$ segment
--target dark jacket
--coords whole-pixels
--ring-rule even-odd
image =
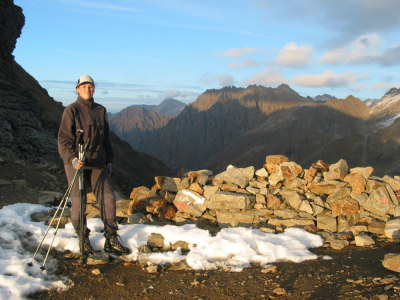
[[[78,158],[78,142],[79,134],[76,132],[81,129],[84,130],[83,141],[84,143],[90,138],[89,146],[85,162],[85,166],[103,168],[106,164],[111,162],[113,158],[113,151],[110,141],[109,130],[109,126],[107,114],[105,107],[99,104],[95,103],[93,99],[87,101],[79,97],[76,101],[65,108],[58,133],[58,148],[59,154],[65,164],[70,164],[74,158]]]

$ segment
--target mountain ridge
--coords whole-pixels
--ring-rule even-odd
[[[242,165],[252,164],[267,154],[283,154],[300,163],[308,164],[319,159],[333,160],[343,158],[355,165],[377,165],[377,172],[394,173],[396,166],[387,166],[386,161],[398,147],[395,140],[390,147],[386,146],[378,134],[385,136],[380,130],[381,126],[371,117],[371,109],[361,100],[351,95],[343,99],[333,99],[321,102],[301,96],[287,85],[282,85],[277,88],[269,88],[261,86],[250,86],[246,88],[228,87],[206,91],[190,104],[176,117],[168,122],[165,126],[152,131],[150,135],[143,137],[140,150],[160,158],[176,171],[182,168],[193,169],[206,167],[212,169],[221,170],[231,163]],[[385,167],[379,165],[383,157],[385,161]],[[385,149],[385,154],[379,154],[380,149]]]

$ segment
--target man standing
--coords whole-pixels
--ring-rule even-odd
[[[101,216],[104,226],[105,238],[104,251],[119,254],[126,254],[130,253],[130,249],[122,245],[117,234],[118,227],[116,219],[116,201],[113,189],[110,183],[111,163],[113,157],[113,153],[109,135],[109,127],[107,113],[105,107],[99,104],[94,102],[93,96],[95,89],[93,78],[87,75],[83,75],[79,77],[76,88],[78,96],[77,101],[66,107],[63,113],[58,135],[58,148],[59,154],[63,161],[66,174],[69,184],[77,171],[83,167],[84,178],[88,180],[100,206]],[[79,188],[78,184],[74,184],[71,194],[71,221],[80,241],[83,239],[83,249],[80,249],[82,254],[89,254],[93,253],[89,238],[89,230],[86,224],[86,216],[84,216],[84,224],[80,224],[80,209],[81,209]],[[78,148],[79,138],[85,143],[89,138],[90,140],[86,155],[86,159],[83,161],[78,158]],[[82,206],[85,213],[86,208],[86,197],[84,197]],[[82,231],[81,226],[85,226]]]

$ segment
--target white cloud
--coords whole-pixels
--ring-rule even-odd
[[[260,64],[260,63],[254,60],[248,60],[238,63],[232,63],[228,65],[228,67],[233,68],[245,68],[259,66]]]
[[[288,80],[286,80],[278,68],[268,67],[263,71],[263,72],[255,74],[254,76],[249,79],[244,79],[241,83],[246,86],[254,84],[259,85],[271,86],[275,86],[279,85],[283,83],[288,83]]]
[[[220,55],[224,57],[229,57],[234,58],[241,57],[248,53],[252,53],[256,51],[258,49],[250,47],[245,47],[243,48],[234,48],[227,50],[223,51]]]
[[[293,42],[292,42],[285,45],[278,55],[277,59],[275,61],[278,65],[295,68],[303,67],[309,64],[312,57],[313,57],[314,53],[312,45],[306,45],[300,46]]]
[[[400,44],[396,44],[380,52],[379,51],[379,47],[383,42],[378,34],[374,33],[375,34],[367,34],[361,36],[354,41],[341,46],[336,47],[329,50],[318,60],[320,63],[335,64],[378,64],[384,66],[390,66],[400,64]]]
[[[343,63],[342,59],[346,57],[347,49],[347,47],[343,46],[339,46],[341,47],[336,47],[332,49],[330,49],[326,52],[323,55],[323,56],[318,59],[318,62],[322,63],[331,64],[339,64]]]
[[[207,85],[215,82],[219,82],[218,83],[220,87],[230,86],[234,85],[234,80],[232,76],[230,75],[225,74],[219,75],[213,75],[209,73],[205,74],[204,73],[200,79],[200,82]]]
[[[380,57],[379,62],[380,64],[384,66],[388,66],[400,64],[400,44],[396,44],[388,48],[384,51]]]
[[[345,72],[341,74],[335,74],[333,71],[327,70],[320,74],[310,74],[294,76],[292,80],[294,84],[302,86],[313,87],[333,87],[348,86],[355,82],[368,77],[365,75],[357,75],[352,71]]]
[[[331,49],[326,52],[318,61],[322,63],[337,64],[351,64],[368,63],[372,60],[376,60],[379,57],[378,48],[382,41],[378,34],[374,33],[375,34],[369,34],[363,35],[358,38],[354,41]]]
[[[310,0],[306,1],[292,0],[281,1],[269,0],[258,0],[257,2],[264,11],[266,18],[270,18],[288,21],[293,20],[298,23],[321,27],[338,33],[338,39],[345,40],[350,40],[367,32],[376,32],[380,33],[392,31],[393,32],[398,31],[400,20],[398,13],[399,4],[398,0],[351,0],[347,1],[327,0]]]
[[[380,82],[376,82],[372,87],[373,89],[387,91],[394,87],[399,87],[400,85],[400,83],[396,83]]]
[[[190,99],[194,97],[194,93],[189,91],[182,91],[175,89],[171,89],[173,90],[166,90],[164,94],[164,98],[179,98]]]

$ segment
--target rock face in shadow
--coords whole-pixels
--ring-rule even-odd
[[[180,114],[187,104],[171,98],[167,98],[157,105],[132,105],[115,114],[113,114],[110,120],[110,127],[120,138],[128,142],[133,147],[136,149],[141,147],[144,140],[148,138],[152,133],[154,131],[163,127],[174,117]]]
[[[110,128],[122,139],[128,142],[133,148],[138,148],[142,145],[145,138],[150,135],[152,131],[156,130],[165,126],[172,117],[146,109],[145,107],[135,105],[127,108],[114,115],[110,121]]]
[[[17,39],[20,35],[25,19],[21,8],[13,4],[12,0],[0,0],[0,133],[0,172],[4,180],[10,184],[1,185],[1,205],[7,204],[8,198],[18,202],[17,195],[21,188],[32,191],[32,198],[41,196],[38,190],[52,190],[63,191],[66,187],[62,163],[57,151],[57,133],[63,109],[61,102],[55,101],[46,90],[15,61],[12,54]],[[114,165],[114,173],[112,177],[117,190],[123,194],[129,193],[133,186],[142,185],[151,185],[155,175],[170,173],[169,169],[159,160],[134,150],[126,143],[120,140],[116,135],[112,134],[112,140],[116,157]],[[22,166],[20,171],[16,171],[16,165]],[[19,180],[17,185],[14,180]]]
[[[146,137],[140,149],[145,152],[159,157],[171,167],[195,169],[204,167],[219,171],[231,163],[240,166],[254,164],[267,154],[284,153],[302,163],[312,162],[321,157],[321,153],[326,153],[323,157],[328,160],[334,160],[343,157],[344,152],[339,150],[350,133],[357,136],[369,113],[368,108],[358,99],[350,97],[344,100],[333,100],[323,103],[318,103],[300,96],[286,85],[282,85],[275,89],[258,86],[250,86],[246,89],[233,87],[208,91],[199,96],[197,101],[185,108],[183,112],[175,118],[169,121],[166,126],[155,131],[150,135]],[[352,162],[352,158],[346,158]],[[333,149],[332,144],[336,145]]]

